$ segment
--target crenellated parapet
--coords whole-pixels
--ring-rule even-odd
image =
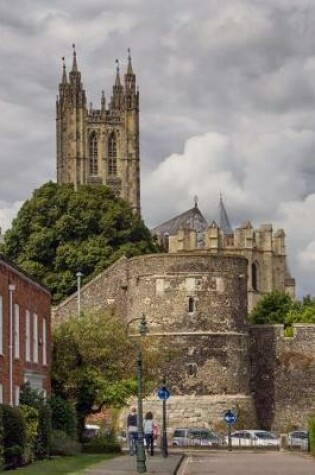
[[[285,232],[281,229],[274,231],[271,224],[262,224],[255,230],[249,220],[233,230],[229,223],[225,209],[221,213],[224,217],[218,225],[214,220],[208,225],[196,205],[194,208],[153,229],[152,233],[157,236],[159,241],[166,249],[170,253],[192,252],[229,255],[236,254],[246,257],[248,264],[247,272],[248,310],[251,311],[261,297],[272,290],[286,291],[291,297],[295,298],[295,281],[290,275],[288,269],[285,244]]]

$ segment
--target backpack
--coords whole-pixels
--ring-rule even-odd
[[[153,439],[157,439],[159,433],[158,428],[158,426],[154,423],[152,427],[152,431]]]
[[[127,426],[137,426],[137,414],[129,414],[127,418]]]

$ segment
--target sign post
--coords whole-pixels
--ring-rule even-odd
[[[166,402],[167,400],[170,396],[170,392],[167,387],[164,385],[162,387],[158,389],[157,393],[157,397],[161,400],[163,404],[162,408],[163,412],[163,418],[162,437],[162,453],[164,457],[168,456],[167,436],[166,419]],[[164,383],[165,385],[165,380],[163,380],[163,385]]]
[[[235,424],[237,417],[236,419],[236,415],[232,410],[228,410],[223,413],[223,417],[224,421],[228,426],[228,450],[231,451],[232,449],[231,430],[232,426]]]

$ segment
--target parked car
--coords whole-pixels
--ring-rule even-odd
[[[231,433],[231,440],[232,446],[244,446],[249,447],[253,446],[255,447],[259,446],[268,447],[280,447],[280,439],[276,435],[271,432],[266,431],[262,430],[242,430],[240,431],[236,431]],[[228,443],[228,436],[225,437],[225,442]]]
[[[220,440],[218,436],[212,431],[208,429],[204,428],[176,428],[170,443],[174,446],[211,446],[216,447],[220,445]]]
[[[85,424],[84,430],[83,433],[83,437],[86,439],[90,439],[96,436],[100,433],[101,429],[102,428],[98,425],[96,424]]]
[[[308,432],[304,430],[300,430],[296,431],[293,431],[289,433],[287,439],[287,443],[288,447],[293,448],[299,448],[307,450],[308,448]]]

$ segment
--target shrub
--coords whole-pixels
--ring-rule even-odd
[[[51,442],[51,407],[47,404],[42,404],[39,409],[39,416],[37,436],[35,447],[35,455],[37,459],[43,459],[50,456]]]
[[[39,416],[38,411],[36,408],[26,405],[20,405],[19,408],[23,415],[26,425],[26,446],[24,455],[24,459],[26,463],[31,463],[34,459],[34,452],[36,444],[38,430]]]
[[[53,396],[49,402],[51,408],[52,414],[52,429],[55,431],[62,431],[68,435],[70,439],[77,439],[77,420],[75,408],[73,406],[70,402],[57,396]]]
[[[6,468],[12,469],[16,469],[17,467],[21,467],[24,463],[24,451],[23,447],[22,447],[18,445],[14,445],[4,450],[5,464]]]
[[[15,468],[23,464],[23,455],[26,449],[26,425],[22,413],[18,407],[13,407],[3,404],[2,409],[4,452],[5,465],[11,468]]]
[[[81,452],[81,444],[75,440],[70,437],[66,432],[59,430],[52,430],[51,445],[51,455],[68,456],[72,455],[76,455]]]
[[[309,421],[309,443],[310,451],[314,456],[315,454],[315,415],[311,417]]]
[[[2,409],[2,405],[0,405],[0,472],[4,467],[4,431],[3,422]]]
[[[43,394],[44,393],[32,388],[29,382],[27,382],[21,386],[20,390],[20,394],[19,401],[20,405],[25,405],[30,406],[35,408],[39,408],[41,405],[45,404],[45,399]]]
[[[93,438],[88,442],[84,443],[82,446],[82,452],[91,454],[104,453],[121,453],[121,447],[119,443],[112,437],[105,436],[101,434]]]

